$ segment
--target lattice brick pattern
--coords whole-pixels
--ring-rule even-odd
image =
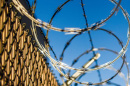
[[[13,86],[21,85],[28,86],[26,85],[33,86],[58,86],[58,84],[54,76],[50,71],[50,70],[47,66],[46,61],[43,57],[38,50],[37,45],[36,47],[35,41],[32,40],[32,36],[27,33],[29,33],[29,29],[26,29],[25,31],[26,25],[25,23],[21,24],[21,19],[23,19],[19,16],[17,16],[17,12],[13,11],[13,8],[11,4],[7,4],[6,0],[0,0],[0,84],[1,86],[10,85],[15,85]]]

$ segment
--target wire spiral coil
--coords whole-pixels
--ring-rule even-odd
[[[81,5],[83,10],[84,16],[86,23],[86,28],[82,29],[75,30],[73,29],[69,30],[59,29],[61,28],[56,28],[51,25],[51,23],[56,14],[61,10],[61,8],[69,2],[72,0],[68,0],[61,5],[56,11],[53,15],[49,23],[44,22],[40,20],[36,19],[28,13],[28,12],[22,5],[19,1],[20,0],[12,0],[14,4],[14,5],[18,11],[22,14],[23,14],[29,18],[31,21],[32,19],[32,32],[37,43],[39,47],[39,49],[43,55],[49,58],[53,66],[57,69],[60,74],[66,78],[66,79],[71,80],[74,82],[87,85],[97,85],[102,84],[108,81],[113,78],[113,77],[107,80],[105,80],[99,83],[81,82],[75,80],[66,74],[62,73],[64,72],[59,69],[60,68],[64,68],[62,69],[66,68],[70,70],[74,70],[82,72],[87,72],[102,69],[100,68],[104,68],[110,65],[120,58],[121,56],[123,57],[127,49],[130,39],[130,25],[129,16],[127,12],[128,11],[125,11],[121,5],[120,6],[121,0],[119,0],[118,4],[115,0],[109,0],[117,6],[115,7],[113,12],[105,19],[98,23],[95,23],[97,24],[90,27],[88,27],[87,19],[86,16],[83,4],[83,1],[81,0]],[[75,32],[79,33],[77,34],[73,37],[72,38],[69,42],[73,40],[76,36],[81,34],[86,31],[87,31],[90,37],[91,40],[91,35],[89,31],[94,30],[102,30],[112,34],[112,35],[116,37],[120,44],[121,44],[121,40],[120,42],[119,38],[109,31],[105,30],[107,29],[98,28],[104,23],[111,18],[118,9],[119,8],[121,9],[123,13],[126,18],[129,25],[127,37],[127,41],[125,46],[124,47],[121,45],[122,46],[122,50],[119,52],[117,57],[113,60],[109,62],[93,68],[76,68],[69,66],[61,61],[58,61],[54,59],[50,56],[50,54],[46,48],[41,44],[40,43],[37,37],[36,30],[35,31],[36,27],[36,26],[41,27],[42,27],[47,30],[53,30],[61,32]],[[119,73],[122,68],[125,62],[126,66],[127,65],[124,57],[123,59],[122,57],[123,61],[122,65],[119,70],[114,76],[115,76]],[[68,45],[67,43],[65,47],[63,50],[61,57],[62,59],[65,50],[68,46],[69,43],[67,41]],[[89,50],[94,53],[94,52],[96,48],[93,47],[93,43],[91,41],[92,46],[92,50]],[[102,50],[106,50],[114,52],[114,51],[107,49],[103,49]],[[101,50],[101,49],[100,47],[99,49],[96,50]],[[49,46],[49,43],[48,44]],[[52,50],[53,52],[53,49]]]

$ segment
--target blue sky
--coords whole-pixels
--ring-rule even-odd
[[[63,29],[67,27],[84,28],[86,27],[82,9],[81,6],[81,1],[79,0],[72,0],[63,7],[61,11],[57,14],[53,20],[52,25],[55,27],[61,28]],[[106,18],[108,16],[115,5],[108,0],[83,0],[88,22],[89,26],[90,26],[94,23]],[[66,50],[64,56],[63,62],[69,64],[67,65],[71,65],[72,62],[74,58],[75,58],[85,51],[91,49],[90,41],[89,40],[88,33],[86,32],[81,35],[76,37],[71,43],[69,47]],[[102,28],[106,29],[111,31],[120,38],[124,45],[126,43],[127,37],[127,32],[128,26],[127,22],[122,13],[120,9],[119,12],[113,16],[110,20],[108,20]],[[37,0],[37,4],[35,14],[37,18],[42,20],[46,22],[49,22],[52,16],[56,10],[58,6],[65,2],[67,0]],[[114,50],[118,52],[122,49],[121,48],[117,40],[112,36],[105,32],[96,30],[98,31],[91,31],[91,34],[94,46],[96,48],[104,47],[110,49]],[[59,58],[66,43],[73,35],[66,35],[66,34],[62,32],[58,32],[50,30],[49,35],[49,40],[50,44],[53,48],[58,58]],[[98,60],[99,65],[112,60],[117,56],[109,52],[105,51],[100,51],[95,53],[101,53],[101,57]],[[95,82],[99,82],[97,71],[93,71],[95,72],[90,72],[85,75],[80,81]],[[77,64],[73,66],[79,68],[89,60],[94,55],[91,53],[83,56],[77,63]],[[101,76],[103,80],[104,80],[111,77],[115,72],[105,69],[101,69]],[[122,0],[121,5],[124,7],[130,15],[130,0]],[[110,81],[117,83],[122,86],[125,86],[123,79],[118,76],[112,80]],[[112,66],[118,69],[121,65],[122,61],[122,59],[117,60]],[[127,61],[130,62],[130,49],[129,51],[130,45],[128,48],[127,54],[126,52]],[[52,67],[52,69],[58,78],[59,82],[62,83],[62,81],[60,80],[58,72],[54,69]],[[124,66],[122,71],[125,75],[126,76],[127,74],[126,67]],[[104,85],[107,86],[115,86],[113,85]],[[28,0],[32,3],[33,0]],[[94,63],[91,65],[93,66],[96,64]],[[46,33],[46,30],[43,31]],[[73,74],[74,70],[72,73]],[[78,85],[81,86],[83,85]]]

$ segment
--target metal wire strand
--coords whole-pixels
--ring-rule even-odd
[[[63,73],[58,68],[57,65],[63,66],[62,66],[71,69],[71,67],[69,67],[65,65],[62,65],[62,64],[57,64],[57,62],[55,60],[51,58],[47,51],[45,49],[43,46],[41,46],[41,44],[39,43],[39,47],[40,47],[40,49],[42,49],[42,51],[41,51],[43,54],[50,58],[49,58],[55,67],[59,71],[59,73],[61,73],[64,77],[66,77],[67,79],[73,79]],[[119,56],[121,56],[124,53],[124,51],[128,45],[128,42],[129,42],[129,34],[128,34],[128,40],[127,43],[123,49],[123,51],[121,53],[119,53],[119,56],[110,63],[108,64],[107,65],[109,65],[114,62],[119,58]],[[102,82],[99,83],[89,83],[89,82],[86,82],[87,83],[79,82],[74,80],[74,82],[76,82],[76,83],[80,83],[80,84],[86,84],[86,85],[98,85],[102,83],[105,83],[106,82],[106,80]],[[121,6],[120,7],[123,11],[127,19],[129,24],[129,19],[126,11],[124,11],[124,9]],[[106,65],[100,66],[94,69],[89,69],[89,70],[95,70],[96,69],[97,70],[97,69],[103,68],[103,67],[106,67]],[[79,69],[72,68],[73,70],[79,70]],[[114,2],[115,4],[118,4],[118,3]],[[37,40],[37,43],[38,43],[38,40]],[[123,63],[125,62],[123,61]],[[112,79],[113,77],[111,78]],[[130,26],[130,25],[129,25]],[[35,31],[34,31],[35,32]],[[36,37],[36,36],[35,36]],[[43,52],[42,51],[43,51]],[[81,70],[80,70],[81,71]],[[87,70],[88,71],[88,70]],[[119,71],[118,71],[119,72]],[[118,73],[117,73],[118,74]]]
[[[31,16],[21,3],[20,4],[19,0],[12,0],[14,4],[14,5],[18,11],[22,14],[26,15],[30,20],[34,21],[37,25],[37,26],[49,29],[61,32],[78,32],[78,33],[91,30],[93,29],[97,29],[96,28],[104,23],[112,17],[117,10],[120,5],[121,1],[122,0],[118,0],[120,1],[116,4],[118,5],[111,10],[115,9],[114,10],[107,18],[103,20],[99,23],[91,27],[86,28],[82,29],[74,30],[67,30],[54,27],[47,23],[40,20],[40,21]],[[63,5],[67,3],[67,1],[65,3],[64,1]],[[59,12],[58,10],[55,15]],[[113,0],[111,0],[109,1],[113,2]],[[68,0],[69,3],[70,0]],[[62,5],[61,6],[62,8]]]

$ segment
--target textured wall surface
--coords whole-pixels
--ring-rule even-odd
[[[23,18],[21,17],[23,16],[19,16],[17,10],[16,11],[11,3],[7,3],[7,0],[0,0],[0,86],[12,85],[17,86],[17,85],[28,86],[26,85],[33,86],[58,86],[57,80],[55,78],[53,74],[48,67],[46,61],[46,59],[44,59],[42,54],[38,51],[38,47],[36,45],[35,40],[33,40],[33,36],[29,34],[31,32],[29,27],[30,27],[27,23],[21,22]]]

